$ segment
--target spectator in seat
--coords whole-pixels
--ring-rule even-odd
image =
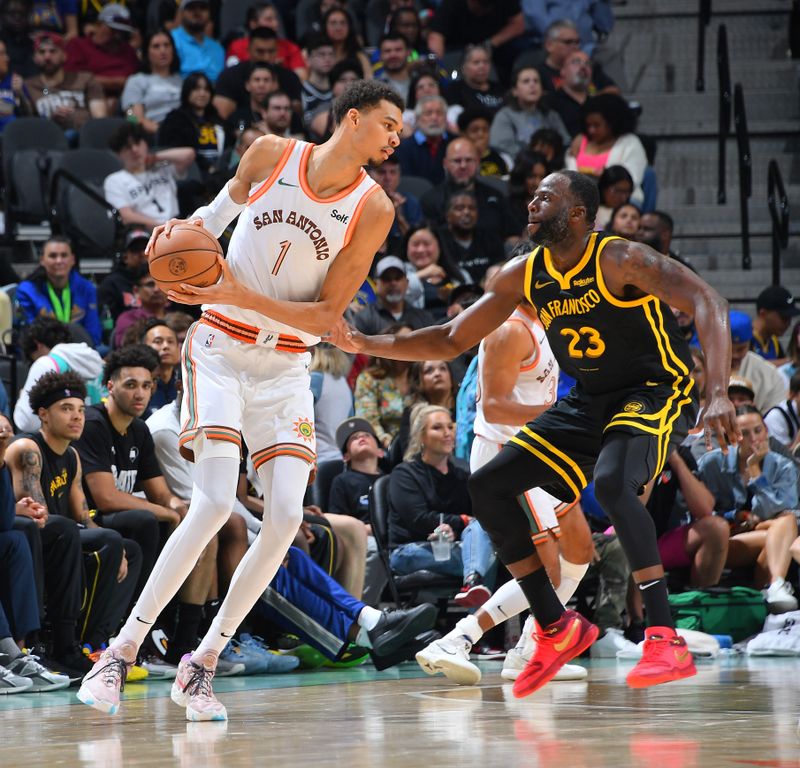
[[[308,130],[314,115],[322,106],[330,106],[333,98],[332,87],[330,75],[335,63],[335,57],[332,43],[320,33],[312,36],[306,44],[306,54],[308,61],[308,75],[302,82],[302,107],[303,125]]]
[[[637,206],[629,202],[621,205],[612,211],[608,224],[607,231],[615,235],[629,239],[635,239],[638,231],[641,218],[641,214]]]
[[[444,250],[449,260],[468,273],[473,283],[481,283],[489,266],[503,262],[505,255],[502,242],[496,232],[477,225],[482,215],[476,195],[468,190],[459,190],[450,195],[447,202],[445,226],[437,229]]]
[[[794,453],[800,443],[800,372],[793,374],[790,380],[788,400],[772,408],[765,414],[764,418],[770,437],[776,439]]]
[[[194,152],[194,158],[202,173],[206,176],[216,169],[225,143],[225,131],[222,121],[212,103],[213,87],[208,78],[201,72],[195,72],[186,77],[181,88],[180,106],[165,117],[158,131],[158,144],[163,147],[176,148],[191,148]]]
[[[751,342],[751,349],[765,359],[772,361],[774,365],[782,365],[786,360],[786,354],[780,342],[779,338],[785,334],[790,326],[793,318],[800,314],[800,310],[795,303],[795,299],[789,291],[782,286],[773,285],[766,288],[758,295],[756,302],[756,316],[753,321],[753,338]]]
[[[600,204],[595,221],[595,229],[601,231],[609,229],[613,212],[618,208],[629,203],[633,188],[633,179],[623,166],[608,166],[603,171],[598,182],[598,189],[600,197]],[[642,233],[641,225],[636,233],[637,241]]]
[[[791,379],[800,369],[800,320],[794,324],[791,332],[787,350],[788,354],[788,358],[787,362],[780,366],[779,370],[785,379]]]
[[[0,134],[8,124],[17,117],[34,115],[34,110],[30,95],[21,75],[9,69],[10,59],[6,45],[0,38]]]
[[[115,348],[122,347],[126,341],[126,336],[128,332],[136,323],[146,319],[155,318],[165,321],[168,307],[168,301],[166,295],[158,286],[155,280],[150,274],[146,264],[142,264],[137,270],[134,280],[133,292],[137,305],[121,313],[116,322],[112,336],[112,341]]]
[[[410,85],[411,67],[409,59],[411,52],[408,40],[399,32],[387,32],[380,39],[378,47],[380,59],[373,67],[381,71],[375,75],[376,79],[386,82],[400,95],[404,102],[407,101]]]
[[[530,151],[540,153],[545,156],[553,171],[564,169],[564,153],[565,149],[563,141],[560,134],[556,131],[552,129],[543,128],[536,131],[532,137],[528,147]]]
[[[679,262],[691,270],[696,271],[694,267],[685,259],[671,249],[674,227],[674,222],[671,216],[663,211],[642,212],[639,222],[639,226],[634,239],[650,246],[659,252]]]
[[[719,582],[727,558],[730,527],[725,519],[714,514],[715,499],[709,490],[697,476],[697,463],[688,447],[681,447],[671,452],[664,470],[656,479],[645,503],[656,525],[659,551],[665,570],[689,568],[689,585],[698,588],[713,587]]]
[[[10,68],[18,73],[24,78],[31,77],[37,73],[38,67],[34,61],[33,31],[31,24],[32,8],[33,4],[32,0],[7,0],[0,7],[0,38],[4,43],[10,58]]]
[[[321,343],[314,347],[312,361],[310,367],[310,386],[314,399],[317,463],[341,459],[340,441],[336,438],[336,429],[346,419],[352,416],[354,408],[353,395],[347,380],[347,376],[352,366],[352,362],[347,354],[332,345]]]
[[[464,53],[460,68],[460,77],[449,85],[447,96],[450,104],[459,105],[464,109],[472,109],[481,108],[486,110],[494,116],[504,104],[504,89],[491,79],[491,54],[489,48],[484,44],[467,45]]]
[[[195,320],[193,316],[186,312],[178,310],[174,310],[166,313],[165,318],[166,325],[176,334],[179,349],[181,349],[188,333],[188,332]]]
[[[294,72],[301,80],[305,80],[308,75],[308,70],[303,52],[297,44],[286,38],[281,16],[275,4],[266,0],[260,0],[247,9],[245,23],[247,30],[253,30],[260,27],[271,29],[277,36],[277,49],[275,63]],[[234,40],[228,45],[226,56],[226,62],[228,66],[244,61],[248,61],[250,57],[249,46],[249,38],[245,36]]]
[[[390,563],[392,570],[399,574],[406,574],[421,570],[462,577],[465,590],[482,586],[488,600],[493,586],[496,558],[489,537],[473,517],[467,482],[469,473],[454,462],[455,428],[450,411],[440,406],[423,405],[413,414],[409,447],[404,461],[393,470],[390,476],[389,497],[389,527]],[[445,561],[435,561],[430,541],[441,536],[452,544],[450,558]]]
[[[103,87],[90,72],[66,72],[64,67],[65,57],[64,40],[54,33],[41,33],[35,38],[33,60],[39,72],[24,81],[39,116],[53,120],[64,130],[77,131],[88,119],[106,117],[108,113]]]
[[[376,302],[356,314],[354,322],[357,328],[363,333],[371,335],[378,333],[389,323],[400,323],[413,329],[423,328],[433,324],[433,318],[428,312],[410,305],[405,298],[409,285],[405,265],[398,257],[390,255],[382,258],[378,263],[375,270],[375,286]]]
[[[148,407],[143,418],[147,419],[152,413],[177,399],[179,391],[177,382],[180,374],[180,351],[176,333],[167,325],[165,320],[150,317],[143,325],[139,342],[153,349],[159,355],[159,366],[154,376],[154,386]]]
[[[387,450],[399,430],[403,411],[408,402],[409,390],[408,374],[410,366],[410,362],[375,358],[370,366],[360,372],[356,381],[354,392],[356,417],[364,419],[371,424],[381,447]],[[411,327],[399,323],[394,323],[382,329],[382,333],[401,334],[411,332]]]
[[[23,329],[20,346],[24,356],[31,364],[14,409],[14,422],[22,432],[35,432],[41,426],[36,410],[31,407],[30,393],[35,384],[47,373],[60,373],[73,372],[80,377],[87,392],[88,404],[100,401],[101,390],[99,386],[103,363],[99,353],[84,342],[73,342],[69,327],[54,318],[39,317]]]
[[[533,134],[541,128],[550,128],[559,132],[566,144],[570,137],[558,113],[550,108],[542,98],[543,93],[540,75],[534,67],[522,67],[514,73],[509,103],[501,108],[495,115],[491,125],[490,144],[514,157],[522,150],[527,147]]]
[[[582,107],[591,94],[592,84],[593,66],[590,58],[585,52],[577,50],[568,54],[560,70],[560,85],[550,96],[550,102],[555,110],[559,114],[570,137],[578,135],[582,129]]]
[[[6,459],[12,475],[16,500],[20,502],[29,497],[46,507],[47,516],[70,518],[77,526],[88,574],[93,574],[91,591],[87,596],[89,602],[83,609],[81,640],[96,651],[116,632],[132,599],[142,565],[142,553],[136,542],[123,537],[116,531],[100,528],[92,517],[81,486],[82,470],[80,459],[72,444],[83,432],[86,389],[80,376],[74,372],[49,372],[40,378],[31,389],[29,402],[40,423],[40,429],[32,433],[23,433],[8,449]],[[45,570],[49,569],[52,563],[46,561]]]
[[[127,123],[116,130],[109,141],[110,147],[119,157],[124,169],[108,175],[104,181],[104,194],[109,203],[118,209],[123,222],[127,225],[139,224],[147,228],[152,228],[178,215],[177,177],[184,174],[195,159],[195,150],[190,147],[169,148],[150,153],[145,129],[139,124]]]
[[[270,65],[276,83],[273,90],[280,89],[289,95],[295,111],[300,115],[302,108],[302,86],[300,80],[293,71],[278,64],[278,40],[274,30],[264,27],[258,27],[250,31],[248,51],[250,59],[226,68],[215,83],[214,105],[223,121],[228,119],[237,108],[245,107],[251,99],[245,87],[253,64],[259,63]]]
[[[67,72],[91,72],[103,88],[107,98],[111,98],[112,110],[123,90],[127,78],[137,72],[140,66],[139,59],[135,50],[129,43],[128,39],[134,30],[132,24],[129,10],[123,5],[113,3],[103,6],[98,15],[96,24],[92,25],[86,36],[72,38],[67,44],[65,68]]]
[[[265,133],[286,138],[303,138],[302,134],[294,134],[291,129],[292,117],[292,108],[289,96],[281,91],[275,91],[267,95],[264,104],[264,123],[260,126],[264,129]]]
[[[747,313],[736,310],[730,310],[730,323],[732,338],[732,348],[731,373],[747,379],[752,383],[754,391],[754,404],[760,413],[765,413],[771,408],[785,401],[788,389],[787,385],[783,377],[773,365],[751,350],[750,346],[753,336],[752,321]]]
[[[563,19],[554,22],[548,27],[545,36],[544,47],[547,54],[544,63],[539,66],[543,86],[546,92],[555,92],[562,83],[561,71],[568,56],[580,49],[582,42],[576,26],[570,19]],[[595,64],[592,69],[592,79],[590,85],[590,94],[611,93],[619,94],[620,90],[613,81],[605,73],[599,65]]]
[[[108,391],[108,401],[86,408],[86,421],[82,436],[75,444],[83,470],[83,487],[90,507],[97,510],[96,520],[101,526],[119,531],[124,537],[134,539],[141,547],[143,559],[137,594],[141,591],[154,565],[159,545],[159,523],[166,523],[171,533],[187,513],[187,502],[173,495],[165,482],[155,454],[152,437],[141,416],[146,411],[153,388],[153,377],[159,365],[158,355],[149,347],[142,345],[131,345],[112,352],[106,360],[103,375]],[[144,499],[133,494],[138,491],[144,492]]]
[[[503,194],[491,186],[481,181],[479,176],[480,160],[479,154],[474,144],[464,137],[458,137],[448,144],[443,161],[445,179],[423,195],[421,201],[423,212],[430,222],[438,224],[445,224],[450,199],[454,193],[464,191],[471,192],[477,201],[480,216],[479,227],[486,232],[491,232],[496,240],[515,240],[518,236],[515,222],[508,210],[508,203]]]
[[[508,153],[500,151],[490,142],[490,131],[492,124],[492,114],[483,109],[471,109],[462,111],[458,116],[457,123],[461,135],[473,143],[478,152],[480,160],[479,176],[485,176],[506,177],[513,163],[512,157]]]
[[[262,62],[255,62],[250,65],[245,87],[250,99],[246,105],[236,108],[230,116],[227,122],[229,129],[239,129],[243,126],[256,126],[263,132],[265,125],[265,103],[268,96],[272,93],[277,91],[277,83],[272,66]]]
[[[361,79],[361,68],[358,62],[353,60],[346,60],[336,64],[331,68],[329,77],[331,85],[331,99],[326,103],[319,105],[311,116],[308,125],[308,132],[311,140],[321,143],[330,138],[335,128],[333,120],[332,103],[345,89],[348,85]]]
[[[367,554],[363,600],[370,605],[376,605],[387,582],[387,575],[378,551],[376,540],[372,534],[369,504],[369,495],[372,485],[383,474],[378,466],[385,453],[370,422],[360,418],[350,418],[339,425],[336,431],[336,444],[345,462],[345,471],[335,477],[331,485],[328,507],[328,511],[333,514],[354,517],[363,523],[368,536],[367,543]]]
[[[84,329],[95,345],[100,344],[102,335],[98,310],[96,289],[93,283],[81,276],[75,267],[75,257],[69,240],[61,236],[52,236],[43,246],[38,267],[28,279],[19,284],[16,294],[16,300],[22,311],[26,323],[30,323],[38,317],[54,317],[62,323],[79,325]]]
[[[419,97],[414,109],[416,129],[412,135],[402,140],[396,151],[403,174],[423,177],[435,184],[441,183],[444,179],[443,161],[447,144],[450,138],[447,129],[447,103],[442,96],[432,95]]]
[[[447,97],[444,89],[449,81],[443,82],[435,71],[426,65],[417,65],[412,69],[409,86],[409,94],[406,103],[406,108],[403,113],[403,126],[401,137],[406,138],[412,135],[416,128],[416,107],[419,100],[426,96],[438,96]],[[457,128],[455,120],[464,109],[459,105],[447,107],[447,117],[446,126],[451,133],[457,133]]]
[[[627,103],[621,96],[614,94],[603,94],[587,99],[583,106],[582,117],[582,133],[575,137],[565,159],[567,169],[575,170],[598,179],[607,166],[620,165],[626,168],[632,177],[635,186],[630,200],[640,206],[644,199],[644,194],[641,186],[647,164],[647,156],[641,141],[634,133],[635,119]]]
[[[534,42],[539,46],[543,42],[549,26],[557,20],[566,19],[573,22],[579,34],[581,47],[591,54],[597,42],[597,36],[607,36],[613,29],[614,17],[610,2],[603,0],[575,0],[543,2],[539,0],[520,0],[527,28]]]
[[[516,231],[523,239],[527,239],[528,213],[528,206],[539,184],[551,171],[547,158],[543,154],[527,150],[517,155],[509,176],[508,189],[509,212],[515,221]]]
[[[362,71],[362,79],[372,79],[372,66],[363,50],[351,18],[347,11],[339,6],[332,6],[325,11],[322,17],[320,29],[333,44],[336,63],[346,60],[354,60],[358,61]]]
[[[147,263],[145,248],[149,240],[150,232],[140,227],[130,227],[126,235],[124,247],[111,271],[103,280],[98,288],[98,304],[101,310],[107,309],[115,323],[122,311],[140,306],[138,300],[133,291],[139,268]]]
[[[175,28],[171,32],[180,61],[180,73],[184,78],[193,72],[203,72],[212,83],[217,80],[224,68],[225,51],[218,41],[205,35],[210,19],[211,21],[209,0],[181,0],[179,6],[181,26]]]
[[[487,51],[491,50],[493,61],[500,72],[503,82],[507,82],[512,63],[524,43],[521,38],[525,29],[525,23],[518,0],[444,0],[436,9],[427,40],[430,51],[441,59],[446,50],[466,50],[472,45],[483,44]]]
[[[397,252],[401,242],[411,228],[417,226],[422,221],[422,210],[419,200],[412,194],[403,194],[399,192],[402,173],[400,164],[396,155],[392,154],[381,164],[369,170],[370,175],[382,188],[394,205],[395,211],[395,218],[386,241],[388,252]]]
[[[755,407],[748,405],[737,408],[737,425],[741,434],[740,444],[728,447],[727,454],[717,448],[700,458],[698,475],[714,497],[716,512],[728,518],[733,524],[726,563],[731,568],[754,566],[754,582],[757,587],[766,587],[765,598],[770,611],[780,613],[797,609],[798,603],[785,579],[791,560],[790,548],[797,536],[797,512],[798,506],[797,471],[792,461],[770,450],[767,431],[760,413]]]
[[[125,83],[120,100],[121,109],[141,123],[149,135],[155,137],[162,122],[169,113],[180,106],[182,79],[179,73],[180,64],[172,36],[164,29],[159,29],[146,38],[143,48],[144,55],[139,72],[129,77]]]

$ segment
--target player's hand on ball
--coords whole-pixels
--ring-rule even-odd
[[[162,232],[168,237],[174,227],[178,225],[187,224],[203,227],[203,220],[198,217],[187,219],[182,219],[172,218],[165,223],[157,226],[153,230],[150,239],[145,249],[145,254],[148,258],[156,240]]]
[[[341,317],[337,323],[324,338],[324,341],[333,345],[348,353],[357,354],[362,350],[363,345],[362,341],[363,335]]]
[[[238,306],[244,306],[242,300],[248,290],[233,275],[224,257],[219,254],[218,261],[222,270],[222,279],[213,285],[202,287],[193,286],[187,283],[181,283],[178,288],[168,291],[168,298],[172,301],[184,304],[195,305],[207,303],[232,304]]]

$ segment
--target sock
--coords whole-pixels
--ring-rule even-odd
[[[17,645],[11,637],[8,637],[0,639],[0,652],[4,657],[8,657],[8,660],[12,660],[22,655],[22,653]]]
[[[182,655],[187,649],[194,649],[197,644],[199,626],[202,618],[203,606],[181,602],[178,606],[176,617],[175,631],[168,648],[167,655],[170,659],[171,663],[175,663],[174,658],[175,653]]]
[[[564,612],[564,607],[560,602],[544,567],[541,567],[531,573],[516,579],[531,608],[532,613],[542,629],[545,629],[560,619]]]
[[[367,648],[371,649],[372,647],[371,641],[368,634],[368,630],[364,626],[360,626],[355,640],[355,644],[363,648]]]
[[[359,614],[357,620],[359,627],[366,631],[372,630],[378,623],[383,614],[377,609],[365,605]]]
[[[560,563],[561,581],[556,593],[562,604],[566,606],[570,599],[572,598],[588,568],[589,564],[577,564],[569,562],[560,556]]]
[[[488,614],[496,625],[529,609],[528,602],[516,581],[511,579],[499,587],[481,609]]]
[[[446,637],[453,638],[465,637],[474,645],[481,639],[484,633],[477,618],[473,615],[468,615],[458,621],[453,630]]]
[[[638,584],[645,608],[647,626],[674,628],[674,622],[669,605],[666,578],[662,578],[646,581]]]

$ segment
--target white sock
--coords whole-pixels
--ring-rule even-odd
[[[589,564],[575,564],[565,560],[563,556],[559,556],[561,576],[561,581],[559,586],[555,591],[564,607],[574,594],[587,570]]]
[[[528,602],[518,583],[514,578],[499,587],[482,607],[485,612],[489,614],[496,625],[529,609]]]
[[[467,637],[473,645],[480,640],[484,633],[477,619],[474,615],[468,615],[457,622],[453,630],[446,636],[449,638]]]
[[[372,630],[376,626],[383,614],[381,611],[370,606],[365,605],[357,617],[358,626],[368,631]]]

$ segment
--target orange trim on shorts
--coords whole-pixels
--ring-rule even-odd
[[[377,183],[364,193],[353,212],[349,223],[346,230],[343,243],[343,248],[348,245],[355,231],[355,228],[360,218],[364,208],[369,198],[381,188]]]
[[[555,508],[554,512],[555,512],[556,519],[559,519],[565,515],[577,505],[578,501],[577,499],[570,502],[563,502]]]
[[[305,461],[309,464],[313,464],[316,460],[316,456],[315,452],[303,445],[292,443],[279,443],[264,449],[257,451],[252,454],[252,460],[255,469],[259,469],[265,463],[280,456],[291,456]]]
[[[362,168],[356,179],[348,186],[331,197],[323,198],[319,197],[313,193],[308,184],[307,179],[307,166],[310,155],[315,146],[309,143],[303,151],[300,159],[298,177],[302,191],[313,201],[319,203],[326,204],[338,201],[352,192],[363,180],[367,176],[366,171]]]
[[[544,532],[535,534],[531,538],[532,543],[536,546],[538,546],[550,540],[551,536],[557,540],[561,538],[562,534],[560,527],[546,529]]]
[[[198,421],[197,402],[196,373],[195,369],[196,365],[192,355],[192,344],[195,336],[200,327],[200,323],[195,323],[189,333],[182,351],[182,372],[185,389],[184,395],[188,397],[187,412],[187,420],[182,426],[182,432],[193,428]]]
[[[285,166],[294,148],[297,143],[297,139],[290,139],[287,146],[269,177],[263,183],[253,194],[249,196],[246,205],[250,205],[263,195],[273,185]]]
[[[261,330],[256,327],[230,318],[212,310],[206,310],[201,317],[200,322],[221,331],[232,338],[247,343],[255,343]],[[307,351],[307,347],[300,337],[284,334],[279,334],[274,349],[277,351],[301,354]]]

